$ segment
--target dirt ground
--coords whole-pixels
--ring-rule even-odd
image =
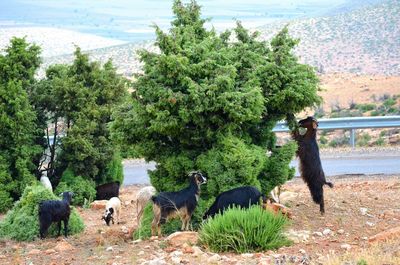
[[[284,189],[296,193],[296,197],[288,203],[293,213],[293,219],[289,229],[294,233],[300,234],[300,240],[289,247],[282,248],[277,251],[270,251],[263,253],[240,255],[229,253],[221,253],[216,256],[203,248],[200,255],[168,247],[167,243],[163,239],[155,240],[132,241],[130,234],[136,227],[136,207],[131,203],[141,186],[130,186],[122,188],[121,195],[123,202],[122,223],[108,227],[100,220],[103,210],[85,209],[80,208],[79,211],[85,222],[86,228],[82,234],[71,236],[66,239],[60,237],[30,242],[0,241],[0,264],[55,264],[59,265],[80,264],[173,264],[179,262],[183,264],[208,264],[212,263],[229,264],[328,264],[329,259],[358,252],[371,247],[368,239],[380,232],[400,226],[400,176],[376,176],[370,177],[335,178],[331,179],[335,184],[334,189],[326,188],[326,216],[320,217],[318,206],[312,203],[308,190],[301,180],[296,179],[284,185]],[[387,245],[384,250],[392,256],[398,255],[400,260],[400,239],[397,235],[398,241]],[[175,255],[182,255],[177,259],[172,259],[171,252]],[[382,264],[397,264],[395,263],[378,263]]]

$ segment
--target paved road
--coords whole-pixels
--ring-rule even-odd
[[[325,173],[328,177],[340,175],[353,174],[362,174],[371,175],[380,174],[387,175],[400,174],[400,156],[397,155],[393,156],[377,156],[355,157],[338,157],[322,158],[322,162]],[[154,163],[149,164],[142,162],[137,162],[135,163],[124,163],[124,185],[137,184],[150,184],[149,180],[147,170],[156,168]],[[296,167],[296,174],[298,177],[298,160],[293,160],[291,165]]]

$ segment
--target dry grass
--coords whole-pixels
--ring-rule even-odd
[[[328,265],[341,265],[345,264],[350,265],[376,265],[380,264],[391,265],[395,265],[400,264],[400,238],[385,242],[373,244],[366,248],[358,251],[352,252],[348,252],[344,254],[340,255],[328,256],[324,262],[323,260],[323,264]]]

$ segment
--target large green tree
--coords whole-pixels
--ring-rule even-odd
[[[74,62],[70,65],[55,65],[48,68],[46,72],[46,78],[40,81],[34,88],[33,94],[38,107],[45,117],[46,123],[54,124],[54,129],[50,134],[54,135],[56,139],[50,147],[51,154],[49,159],[48,170],[50,178],[57,184],[66,168],[72,171],[75,176],[80,176],[93,180],[99,185],[113,181],[122,181],[122,170],[121,161],[118,154],[118,149],[110,139],[110,131],[108,125],[112,118],[111,114],[115,106],[121,103],[127,93],[127,80],[118,74],[110,61],[101,66],[98,62],[91,62],[87,54],[83,54],[79,48],[76,49]],[[56,141],[61,142],[61,145],[57,146]]]
[[[200,18],[200,6],[194,1],[185,5],[176,0],[173,5],[174,18],[170,31],[165,33],[155,25],[157,38],[156,42],[159,52],[142,51],[139,56],[144,64],[143,73],[137,76],[131,101],[120,109],[113,126],[116,138],[138,156],[158,162],[156,169],[150,172],[151,181],[157,190],[177,190],[187,185],[186,173],[194,168],[207,174],[209,181],[204,190],[203,195],[212,197],[225,190],[244,185],[255,185],[267,192],[277,185],[283,183],[294,175],[294,170],[288,166],[296,148],[295,143],[289,143],[279,148],[275,148],[275,135],[272,130],[276,122],[292,114],[319,103],[321,99],[317,96],[318,80],[312,67],[300,64],[291,51],[298,41],[291,39],[286,28],[276,35],[270,43],[258,39],[258,32],[250,33],[239,22],[234,30],[219,34],[204,27],[205,20]]]
[[[34,75],[36,70],[40,64],[40,48],[35,45],[30,45],[23,39],[17,38],[13,38],[3,54],[0,54],[0,212],[8,209],[13,201],[19,198],[26,186],[35,180],[36,163],[41,152],[40,146],[36,144],[37,139],[40,134],[36,121],[37,121],[36,114],[30,103],[28,93],[31,87],[34,83]]]

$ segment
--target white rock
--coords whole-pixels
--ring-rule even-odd
[[[140,251],[137,255],[139,255],[140,256],[145,254],[145,252],[144,251]]]
[[[179,257],[183,255],[183,252],[178,250],[171,252],[169,256],[172,257]]]
[[[251,253],[243,253],[242,255],[241,253],[241,257],[246,258],[251,258],[255,255]]]
[[[346,232],[342,229],[340,229],[336,232],[339,234],[343,234]]]
[[[208,258],[207,262],[210,263],[218,263],[218,260],[219,262],[222,258],[219,256],[221,255],[215,254],[214,255],[209,258]]]
[[[332,231],[328,228],[324,229],[322,233],[323,235],[327,235],[331,234]]]
[[[375,226],[375,223],[367,221],[366,224],[367,225],[371,227]]]
[[[129,233],[129,229],[125,226],[123,226],[122,225],[121,230],[124,234],[128,234]]]
[[[299,249],[299,252],[302,254],[306,254],[306,251],[303,249]]]
[[[113,247],[111,246],[110,246],[106,248],[106,251],[113,251]]]
[[[181,262],[181,258],[179,257],[172,257],[171,260],[173,264],[180,264]]]
[[[203,255],[203,251],[197,246],[193,246],[192,248],[193,250],[193,254],[191,254],[195,257],[197,257],[201,255],[202,253]]]
[[[322,233],[317,231],[318,232],[314,232],[313,235],[315,235],[321,237],[324,235]]]
[[[350,250],[351,249],[351,245],[344,243],[346,244],[341,244],[340,248],[341,246],[341,249]]]
[[[359,209],[361,213],[362,216],[363,214],[363,216],[367,214],[368,210],[367,208],[363,208],[363,207]]]
[[[142,239],[138,239],[136,240],[135,240],[131,243],[136,244],[142,242]]]

